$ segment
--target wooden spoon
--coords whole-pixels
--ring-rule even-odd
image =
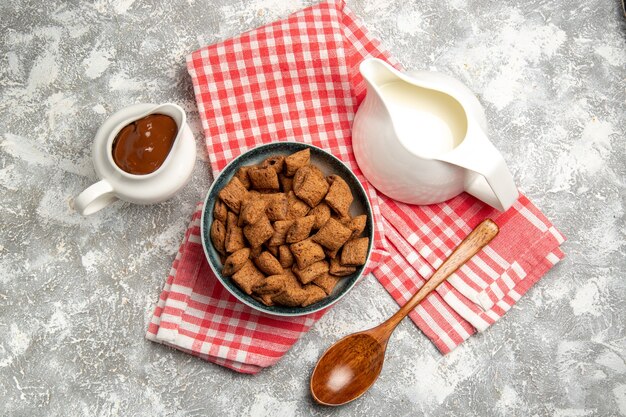
[[[475,228],[461,243],[419,291],[389,319],[378,326],[368,330],[348,335],[331,346],[320,358],[311,376],[310,387],[313,398],[320,404],[335,406],[347,403],[361,396],[374,384],[381,371],[388,341],[393,331],[403,318],[410,312],[433,290],[495,237],[499,230],[496,224],[488,218]]]

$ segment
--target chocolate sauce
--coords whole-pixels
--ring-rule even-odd
[[[167,157],[174,143],[178,130],[178,126],[172,117],[162,114],[152,114],[135,121],[122,128],[113,141],[112,151],[113,159],[117,166],[126,172],[137,175],[144,175],[156,171],[163,163]]]

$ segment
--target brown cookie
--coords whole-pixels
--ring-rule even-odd
[[[268,190],[279,191],[279,186],[278,176],[275,170],[271,166],[266,168],[258,167],[254,167],[248,170],[248,176],[250,179],[251,187],[256,190]]]
[[[294,307],[301,305],[306,300],[307,296],[304,292],[300,283],[293,273],[290,271],[286,271],[284,275],[285,279],[285,285],[282,291],[272,297],[272,301],[278,304]]]
[[[310,211],[310,207],[303,201],[298,198],[292,190],[287,194],[288,204],[288,209],[286,219],[295,219],[306,216],[309,211]]]
[[[332,275],[329,273],[324,273],[313,280],[313,283],[323,289],[327,295],[330,295],[337,284],[342,278],[337,276]]]
[[[284,172],[287,177],[291,177],[295,175],[296,171],[300,168],[310,163],[310,149],[306,148],[306,149],[297,152],[290,155],[285,158],[284,164]]]
[[[254,266],[253,261],[247,260],[241,268],[236,272],[232,276],[233,281],[248,295],[252,294],[252,288],[257,284],[262,281],[266,277]]]
[[[327,261],[322,260],[314,263],[300,270],[297,266],[292,266],[292,270],[298,278],[302,284],[306,284],[312,281],[319,276],[329,271],[329,265]]]
[[[286,241],[287,234],[294,222],[294,220],[280,220],[273,223],[274,232],[272,236],[268,242],[268,246],[277,246],[284,245]]]
[[[336,220],[345,226],[347,226],[350,222],[352,219],[352,217],[350,215],[346,216],[342,216],[332,211],[331,214],[331,218]]]
[[[263,280],[256,284],[253,288],[253,292],[260,295],[265,294],[276,294],[284,290],[288,284],[289,279],[288,275],[280,274],[278,275],[272,275],[267,277]]]
[[[315,222],[312,229],[318,230],[327,222],[331,215],[331,211],[329,206],[326,203],[322,202],[310,210],[308,214],[316,217]]]
[[[266,194],[261,197],[267,202],[266,213],[270,221],[275,221],[284,220],[288,218],[288,207],[289,205],[287,195],[284,193],[274,193],[272,194]]]
[[[316,285],[310,284],[306,284],[308,285],[303,286],[303,290],[308,297],[301,303],[302,308],[312,304],[319,302],[327,296],[326,292],[321,288]]]
[[[275,170],[277,174],[281,174],[283,170],[284,163],[285,157],[281,155],[276,155],[278,156],[272,156],[267,158],[262,162],[261,167],[264,168],[270,167],[274,169]]]
[[[367,216],[365,214],[354,217],[344,225],[353,231],[349,239],[354,239],[360,236],[364,230],[366,225],[367,220]]]
[[[330,185],[328,192],[325,196],[325,200],[331,208],[341,216],[345,217],[349,215],[349,210],[351,203],[352,205],[353,197],[350,188],[346,182],[338,175],[331,175],[326,179]]]
[[[348,228],[336,220],[331,217],[318,231],[312,238],[316,242],[328,249],[334,251],[338,249],[348,240],[352,233],[352,230]]]
[[[224,202],[222,200],[218,199],[215,202],[214,206],[213,215],[214,219],[215,219],[219,220],[226,224],[228,209]]]
[[[270,222],[267,216],[263,215],[255,224],[246,225],[243,229],[244,234],[246,238],[252,247],[258,247],[270,239],[274,232]]]
[[[233,177],[230,181],[218,194],[219,197],[234,213],[239,214],[241,203],[247,196],[248,191],[237,177]]]
[[[254,261],[257,267],[266,275],[278,275],[283,273],[283,269],[278,260],[268,251],[263,251]]]
[[[294,262],[294,258],[292,253],[288,246],[286,245],[282,245],[280,246],[279,247],[279,256],[278,258],[280,263],[283,268],[288,268],[292,266]]]
[[[356,272],[356,267],[352,266],[342,265],[337,257],[330,260],[330,268],[329,270],[330,274],[340,277],[348,276]]]
[[[248,172],[251,167],[249,166],[241,166],[243,167],[239,168],[235,174],[235,177],[237,177],[245,188],[249,189],[251,185],[250,180],[248,176]]]
[[[299,289],[292,289],[283,291],[271,297],[274,303],[290,307],[296,307],[301,306],[303,302],[305,302],[308,296],[301,288]]]
[[[367,259],[367,255],[369,243],[369,238],[366,237],[362,238],[358,238],[347,242],[344,246],[342,250],[341,257],[341,264],[349,266],[355,266],[364,265]]]
[[[292,244],[289,248],[297,264],[300,269],[304,268],[312,264],[325,258],[325,254],[322,247],[309,239],[308,239]]]
[[[252,296],[254,299],[262,303],[267,306],[273,306],[274,304],[272,300],[272,294],[267,294],[257,295],[253,292]]]
[[[225,248],[226,252],[231,253],[244,248],[246,244],[245,241],[242,228],[238,226],[238,216],[232,212],[228,212],[228,219],[226,225],[226,229]]]
[[[218,253],[223,255],[226,253],[225,248],[226,228],[223,222],[219,220],[215,219],[213,220],[210,230],[210,237],[213,244]]]
[[[299,169],[294,176],[293,183],[293,190],[297,197],[306,203],[311,207],[317,206],[324,198],[329,189],[329,186],[322,172],[316,167],[312,165],[307,165]]]
[[[250,250],[247,248],[243,248],[233,253],[227,257],[223,264],[222,273],[225,276],[230,276],[240,270],[249,259]]]
[[[243,227],[248,224],[253,224],[257,222],[264,214],[267,206],[267,202],[263,199],[259,198],[253,199],[249,197],[242,201],[239,218],[239,226]]]
[[[286,237],[286,243],[293,243],[301,241],[308,238],[315,220],[315,216],[307,216],[296,219],[291,227],[288,231]]]

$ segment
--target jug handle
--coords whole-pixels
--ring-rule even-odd
[[[452,151],[438,159],[462,167],[479,174],[479,176],[466,176],[465,191],[500,211],[505,211],[512,206],[519,196],[513,177],[508,168],[502,155],[491,142],[480,128],[474,124],[471,133],[468,125],[468,133],[463,142]]]
[[[78,195],[74,200],[74,207],[81,215],[86,216],[90,215],[98,211],[117,200],[113,188],[108,181],[102,180],[94,184],[93,184]]]

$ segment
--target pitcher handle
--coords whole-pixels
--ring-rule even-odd
[[[473,178],[468,177],[468,183],[466,183],[465,191],[500,211],[507,211],[518,198],[519,194],[513,178],[502,155],[491,142],[480,128],[474,124],[468,127],[468,133],[464,141],[456,149],[439,159],[457,165],[479,174]]]
[[[74,206],[79,213],[84,216],[90,215],[100,210],[118,199],[115,195],[113,188],[109,182],[105,180],[102,180],[92,185],[79,194],[74,200]]]

